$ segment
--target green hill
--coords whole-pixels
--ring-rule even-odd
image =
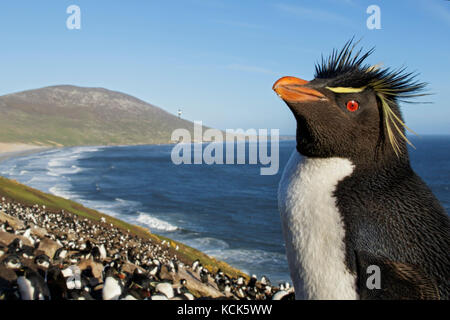
[[[193,123],[179,118],[157,107],[136,98],[122,93],[101,88],[87,88],[72,86],[55,86],[5,95],[0,97],[0,142],[71,146],[80,145],[105,145],[150,144],[169,143],[172,131],[178,128],[184,128],[193,131]]]

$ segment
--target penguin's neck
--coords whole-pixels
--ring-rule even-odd
[[[346,251],[344,242],[345,232],[344,223],[337,207],[334,192],[339,181],[351,175],[355,168],[351,161],[341,158],[302,158],[295,149],[284,171],[280,184],[278,198],[287,255],[291,276],[294,284],[297,299],[357,299],[356,284],[356,276],[349,271],[345,262]]]

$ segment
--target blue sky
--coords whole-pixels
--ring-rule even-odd
[[[435,94],[426,98],[434,104],[405,105],[403,109],[407,124],[421,134],[450,134],[450,86],[449,67],[450,1],[436,0],[380,1],[332,0],[308,1],[204,0],[158,1],[51,0],[31,1],[16,0],[0,2],[0,94],[59,84],[102,87],[127,93],[175,113],[180,106],[184,111],[184,117],[190,120],[201,120],[207,125],[219,128],[279,128],[282,134],[295,133],[295,122],[287,108],[271,89],[273,83],[281,76],[290,75],[309,80],[313,77],[315,63],[335,47],[340,47],[351,37],[362,38],[361,44],[368,48],[376,45],[376,52],[370,59],[371,63],[397,67],[405,65],[411,70],[420,72],[420,79],[430,83],[429,90]],[[73,3],[81,8],[81,30],[67,30],[66,25],[66,8]],[[367,7],[375,3],[381,7],[381,30],[370,30],[366,27]]]

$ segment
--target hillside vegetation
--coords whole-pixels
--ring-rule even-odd
[[[0,97],[0,142],[13,143],[24,143],[40,145],[61,146],[151,144],[169,143],[172,132],[178,128],[184,128],[193,133],[193,123],[179,118],[157,107],[129,95],[101,88],[87,88],[72,86],[54,86],[5,95]]]

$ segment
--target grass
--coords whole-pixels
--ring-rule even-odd
[[[216,272],[219,268],[225,273],[232,277],[236,277],[241,275],[248,280],[249,276],[225,263],[215,259],[193,248],[168,238],[151,233],[147,228],[131,224],[99,212],[95,210],[87,208],[76,202],[42,192],[9,179],[0,176],[0,196],[19,203],[30,206],[37,204],[41,206],[45,205],[47,210],[52,211],[59,211],[63,210],[70,213],[96,221],[100,221],[103,216],[108,223],[112,223],[116,227],[145,239],[149,239],[154,241],[160,243],[164,240],[168,241],[174,253],[182,260],[191,263],[197,259],[211,272]],[[179,250],[175,251],[177,245]]]
[[[0,97],[0,141],[7,143],[38,143],[51,146],[58,145],[70,146],[91,145],[122,145],[145,144],[162,144],[171,142],[171,134],[175,129],[186,128],[193,135],[193,124],[189,122],[162,111],[155,110],[148,106],[141,111],[131,108],[131,112],[110,110],[106,107],[97,108],[91,107],[84,107],[80,105],[61,107],[55,102],[41,106],[37,100],[35,105],[29,101],[25,101],[11,97]],[[2,102],[9,107],[1,107]]]

